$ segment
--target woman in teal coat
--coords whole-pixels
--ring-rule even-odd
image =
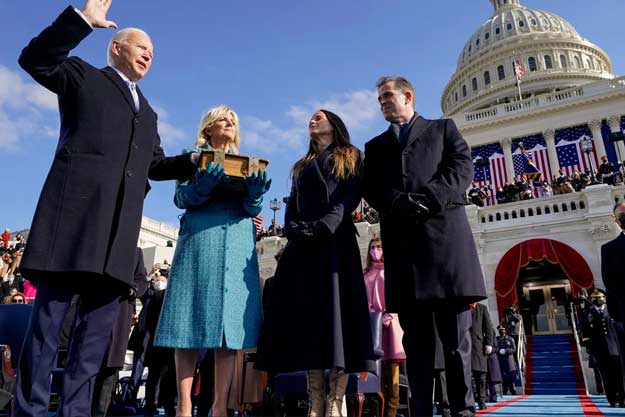
[[[227,416],[227,397],[234,375],[237,350],[256,347],[261,323],[261,306],[258,262],[255,247],[255,228],[251,219],[261,212],[263,195],[271,185],[265,173],[255,173],[246,180],[246,187],[238,189],[227,183],[235,180],[225,176],[222,165],[210,163],[206,170],[198,173],[195,179],[177,183],[174,201],[177,207],[186,210],[181,219],[180,233],[170,273],[168,288],[157,330],[155,345],[175,348],[176,370],[178,382],[178,415],[191,415],[191,385],[199,349],[215,349],[215,385],[213,416]],[[237,114],[226,106],[218,106],[208,111],[202,118],[195,147],[186,151],[191,152],[214,149],[237,154],[239,147],[239,128]]]

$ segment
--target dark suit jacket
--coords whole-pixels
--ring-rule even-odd
[[[364,196],[371,206],[380,212],[381,236],[384,243],[386,298],[387,309],[392,312],[398,312],[413,305],[416,301],[441,302],[457,301],[469,303],[487,298],[482,273],[473,238],[463,204],[463,196],[473,177],[473,166],[468,145],[457,130],[453,121],[448,119],[427,120],[419,116],[413,121],[406,144],[403,149],[391,128],[369,141],[365,147],[365,175]],[[392,212],[391,208],[396,197],[404,192],[421,193],[429,197],[432,213],[426,220],[418,223],[413,219],[401,217]]]
[[[601,264],[602,278],[605,286],[608,311],[613,319],[619,322],[625,322],[625,235],[621,232],[618,237],[611,241],[601,246]]]
[[[52,165],[40,196],[21,265],[23,276],[32,281],[58,276],[69,276],[73,272],[96,276],[106,275],[132,286],[136,246],[141,222],[144,196],[149,185],[147,179],[160,180],[191,177],[195,169],[188,154],[166,159],[161,147],[157,127],[157,116],[139,89],[140,111],[136,113],[129,89],[113,68],[98,69],[77,57],[68,57],[69,52],[92,31],[91,27],[69,6],[53,24],[32,40],[22,52],[18,62],[37,82],[58,95],[61,120],[60,137]]]
[[[484,347],[489,346],[494,347],[492,324],[487,306],[477,303],[476,308],[471,311],[472,317],[472,325],[471,329],[472,345],[471,357],[472,369],[474,371],[487,372],[488,368],[487,359],[488,361],[488,356],[484,351]]]
[[[592,307],[582,315],[582,344],[586,346],[595,357],[601,360],[609,356],[619,356],[619,349],[617,331],[614,320],[610,316],[606,310],[600,311]]]

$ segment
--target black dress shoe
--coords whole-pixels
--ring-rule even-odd
[[[484,402],[479,402],[478,405],[479,410],[483,410],[487,408],[487,407]]]

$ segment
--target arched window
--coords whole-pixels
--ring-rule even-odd
[[[518,23],[519,27],[524,27],[525,25],[524,21],[523,20],[519,20]]]
[[[477,91],[478,89],[478,85],[477,78],[474,77],[472,80],[472,87],[473,91]]]
[[[501,33],[501,29],[500,27],[496,27],[495,32],[496,35],[499,35]]]
[[[507,31],[511,31],[513,27],[512,23],[507,23],[506,26]]]
[[[463,97],[466,97],[467,95],[467,90],[466,85],[463,85],[462,87],[462,91]]]
[[[491,81],[490,76],[490,75],[489,71],[485,71],[483,76],[485,85],[489,85]]]
[[[575,67],[577,68],[581,68],[580,60],[578,56],[576,56],[574,57]]]
[[[454,94],[455,99],[456,103],[458,100],[458,94],[457,90]]]
[[[477,38],[475,43],[476,47],[478,47],[480,43],[480,40],[481,39]]]
[[[490,38],[490,32],[486,31],[484,36],[486,41],[487,40]]]
[[[563,68],[567,68],[567,61],[566,56],[562,54],[561,56],[560,54],[560,59],[561,67]]]
[[[505,70],[503,65],[499,65],[497,68],[498,74],[498,79],[501,80],[505,79]]]
[[[550,55],[545,55],[544,58],[545,63],[545,67],[548,69],[552,69],[553,67],[552,60]]]
[[[590,59],[587,59],[586,62],[585,68],[587,68],[592,69],[592,65]]]
[[[536,59],[533,57],[529,57],[528,60],[528,65],[531,72],[533,72],[537,70]]]

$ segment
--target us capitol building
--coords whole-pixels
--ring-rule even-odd
[[[470,37],[459,53],[457,66],[441,95],[441,107],[444,117],[453,119],[472,149],[474,161],[485,157],[489,166],[475,166],[476,180],[495,189],[522,173],[519,142],[523,143],[546,179],[551,179],[561,168],[569,173],[575,170],[596,169],[599,158],[606,154],[615,167],[625,156],[624,142],[612,142],[613,134],[625,130],[625,78],[613,75],[610,58],[604,50],[581,36],[569,22],[554,13],[524,7],[519,0],[490,0],[494,12]],[[584,191],[496,205],[492,195],[486,207],[466,206],[482,267],[488,293],[487,305],[496,324],[509,304],[517,304],[524,315],[527,333],[537,335],[572,333],[571,324],[566,315],[566,305],[582,288],[603,287],[600,264],[600,247],[620,233],[612,217],[613,204],[625,200],[625,187],[600,184],[587,187]],[[155,258],[146,257],[146,262],[161,261],[165,253],[171,262],[173,248],[163,248],[165,240],[176,241],[177,230],[145,217],[139,244],[155,253]],[[272,276],[275,266],[274,255],[286,240],[270,236],[257,244],[262,277]],[[364,260],[369,240],[379,233],[379,225],[362,222],[356,225],[360,234],[359,241]],[[520,100],[513,61],[519,61],[523,69]],[[582,150],[580,140],[592,138],[593,149],[589,154]]]

